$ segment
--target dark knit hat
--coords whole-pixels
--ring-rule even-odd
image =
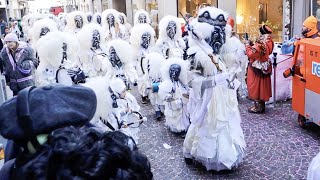
[[[271,28],[269,26],[265,25],[263,25],[263,26],[259,28],[260,32],[262,35],[267,34],[271,34],[273,32]]]
[[[0,107],[0,134],[7,139],[20,140],[29,139],[30,136],[41,134],[47,134],[56,129],[59,128],[71,125],[75,126],[80,125],[84,125],[90,121],[95,113],[97,104],[96,94],[91,89],[80,86],[73,86],[51,85],[37,88],[35,87],[30,87],[23,90],[16,96],[4,103]]]

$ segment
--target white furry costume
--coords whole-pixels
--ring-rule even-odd
[[[309,163],[308,171],[307,180],[319,180],[320,174],[320,153],[318,153],[312,160],[310,164]]]
[[[139,77],[138,82],[138,89],[140,94],[144,97],[148,96],[147,88],[147,84],[148,82],[144,76],[145,76],[147,69],[143,69],[143,63],[144,59],[149,52],[149,48],[150,50],[153,45],[154,47],[154,39],[155,33],[153,29],[150,25],[146,24],[139,24],[135,26],[132,29],[130,40],[132,47],[133,45],[135,58],[134,59],[136,62],[135,66]],[[142,36],[145,34],[149,34],[150,38],[150,41],[147,48],[143,47],[142,44],[143,43]]]
[[[161,68],[165,62],[165,60],[161,54],[154,52],[150,52],[152,53],[147,54],[143,62],[143,67],[147,70],[145,75],[144,77],[147,83],[146,87],[148,91],[148,96],[150,100],[150,102],[153,106],[155,111],[159,111],[163,112],[164,108],[164,103],[162,99],[160,97],[158,92],[160,83],[162,82],[161,70],[160,66]]]
[[[126,81],[126,85],[129,86],[129,82],[133,83],[137,83],[136,82],[138,78],[137,73],[134,67],[133,63],[133,50],[131,45],[127,42],[123,40],[117,39],[118,40],[113,40],[108,43],[107,50],[107,54],[109,58],[107,62],[108,66],[106,77],[110,79],[117,77],[122,78],[125,83]],[[110,51],[113,47],[115,51],[120,60],[122,65],[120,66],[113,66],[110,60]]]
[[[77,68],[77,59],[76,55],[79,49],[78,43],[76,38],[62,32],[58,31],[48,32],[48,34],[37,41],[36,48],[40,61],[40,63],[36,71],[36,85],[40,86],[49,84],[54,83],[58,83],[66,85],[73,85],[72,79],[67,71]],[[62,64],[63,56],[63,42],[67,45],[66,53],[67,59]]]
[[[192,70],[189,75],[189,84],[191,88],[188,107],[191,124],[188,130],[183,146],[183,151],[185,159],[193,159],[199,162],[205,166],[207,170],[214,170],[218,171],[235,167],[242,162],[245,155],[244,151],[246,146],[242,129],[240,125],[241,121],[237,99],[236,89],[228,88],[227,80],[229,77],[227,68],[222,62],[221,58],[218,54],[220,48],[223,44],[225,35],[224,29],[226,24],[227,14],[222,10],[212,7],[208,7],[200,9],[198,17],[190,24],[193,29],[190,34],[188,54],[190,58]],[[217,33],[217,39],[213,39],[213,35],[217,30],[221,30]],[[214,54],[212,60],[207,54]],[[212,61],[219,64],[217,67]],[[219,72],[218,68],[223,70]],[[197,35],[200,39],[196,38]]]
[[[44,19],[43,19],[36,21],[31,29],[30,28],[31,34],[31,39],[30,43],[33,49],[35,49],[36,44],[39,39],[44,36],[46,35],[41,33],[43,33],[42,31],[44,30],[45,32],[49,31],[48,32],[58,31],[57,26],[57,25],[52,19],[46,18]]]
[[[183,58],[183,51],[186,47],[184,40],[182,38],[182,34],[181,25],[177,17],[169,15],[161,19],[160,23],[159,24],[159,39],[157,40],[155,50],[160,53],[162,53],[165,58],[173,58],[171,57]],[[168,24],[172,22],[174,23],[176,27],[176,31],[174,37],[172,38],[169,37],[167,31]]]
[[[145,18],[145,22],[145,23],[150,24],[151,24],[150,16],[149,16],[148,12],[145,12],[147,11],[140,9],[142,10],[137,11],[134,16],[134,26],[138,24],[143,24],[144,22],[142,22],[141,17]]]
[[[222,46],[221,50],[221,54],[222,58],[229,70],[230,71],[236,73],[237,80],[238,78],[241,83],[241,85],[239,88],[239,95],[243,98],[247,97],[248,93],[247,91],[246,80],[245,82],[246,77],[245,76],[248,63],[248,58],[245,53],[245,47],[243,43],[236,37],[231,35],[232,31],[232,27],[231,26],[227,24],[226,27],[226,43]]]
[[[66,19],[67,15],[63,15],[65,16],[61,16],[59,19],[58,23],[58,27],[59,31],[60,31],[64,32],[65,26],[66,28],[67,20]]]
[[[79,32],[82,28],[84,25],[88,24],[87,17],[85,13],[80,11],[75,11],[73,12],[72,12],[68,14],[67,15],[67,23],[64,29],[64,32],[69,32],[67,33],[75,34]],[[77,28],[75,19],[78,15],[79,16],[82,18],[82,26],[78,27]]]
[[[129,41],[130,39],[130,33],[132,26],[127,22],[127,18],[125,14],[119,12],[119,18],[120,32],[119,34],[120,38],[126,41]]]
[[[77,37],[80,43],[80,45],[79,60],[85,74],[90,78],[97,76],[102,76],[106,74],[107,68],[107,63],[108,59],[106,56],[106,49],[104,46],[104,38],[103,40],[104,34],[102,28],[98,24],[92,23],[86,25],[77,33]],[[93,47],[93,38],[94,32],[98,32],[100,37],[100,43],[98,44],[98,48]]]
[[[97,13],[94,13],[92,21],[92,23],[96,23],[100,25],[101,27],[102,22],[101,24],[102,20],[102,14],[99,12],[95,12]],[[100,23],[99,21],[100,18]]]
[[[44,15],[36,13],[35,14],[31,14],[28,20],[28,25],[25,27],[24,32],[26,32],[26,41],[30,43],[31,43],[32,35],[32,30],[31,30],[35,22],[39,20],[44,19]]]
[[[189,89],[187,85],[187,72],[189,68],[188,62],[181,59],[175,58],[171,58],[166,61],[162,68],[162,76],[163,80],[159,87],[159,95],[164,102],[165,108],[164,114],[166,119],[165,125],[168,126],[170,130],[177,133],[182,132],[187,130],[190,124],[189,117],[187,110],[188,97],[187,99]],[[174,81],[170,75],[170,65],[178,65],[181,69],[178,81]]]
[[[59,18],[52,14],[46,14],[46,16],[45,14],[46,18],[52,19],[57,25],[59,21]]]
[[[88,21],[88,23],[91,23],[93,19],[93,16],[94,15],[93,12],[88,12],[86,13],[87,21]],[[91,20],[89,21],[89,19]],[[91,19],[90,19],[91,18]]]
[[[113,9],[108,9],[102,12],[102,27],[105,34],[105,41],[107,42],[111,40],[118,39],[119,37],[119,32],[117,32],[116,27],[116,26],[120,24],[119,16],[119,12],[117,10]],[[112,20],[110,20],[110,18],[112,15]],[[109,17],[109,21],[108,19]]]
[[[107,126],[108,123],[116,130],[124,131],[123,132],[137,140],[137,133],[139,129],[132,130],[131,128],[127,128],[119,127],[119,123],[122,121],[126,121],[126,115],[130,111],[135,111],[139,112],[140,108],[135,98],[128,92],[126,92],[126,87],[122,80],[118,78],[116,78],[109,80],[102,76],[100,77],[95,77],[90,79],[82,85],[92,89],[95,93],[97,97],[97,107],[96,112],[93,118],[90,122],[94,125],[101,131],[105,132],[106,131],[110,131],[114,130]],[[116,103],[118,107],[113,107],[113,103]],[[116,99],[114,101],[111,97],[114,95]],[[125,92],[125,94],[122,93]]]

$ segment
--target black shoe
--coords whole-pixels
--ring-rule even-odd
[[[155,116],[158,121],[161,120],[162,116],[161,111],[156,111],[155,114]]]
[[[142,97],[142,104],[147,104],[148,102],[147,97]]]
[[[187,165],[191,165],[193,162],[194,161],[190,158],[184,158]]]

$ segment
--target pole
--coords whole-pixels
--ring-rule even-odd
[[[276,107],[276,74],[277,70],[276,72],[277,68],[277,54],[275,51],[273,54],[274,57],[273,58],[274,62],[273,60],[273,66],[274,72],[273,70],[274,76],[274,81],[273,79],[274,83],[274,88],[273,86],[274,91],[273,96],[273,107]]]

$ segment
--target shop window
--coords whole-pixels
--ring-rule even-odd
[[[253,0],[237,0],[236,19],[237,28],[237,32],[242,38],[245,33],[248,33],[250,39],[254,40],[259,37],[260,33],[258,28],[265,24],[271,27],[273,31],[272,35],[274,42],[282,42],[282,38],[283,16],[283,1],[277,0],[259,0],[261,1]]]
[[[311,0],[312,12],[311,11],[312,15],[314,15],[318,20],[319,22],[320,20],[320,0]]]
[[[178,0],[178,12],[182,13],[183,15],[187,13],[189,13],[193,16],[195,17],[197,14],[197,10],[202,7],[207,6],[212,6],[217,7],[218,5],[218,0]],[[180,17],[180,14],[179,15]]]

